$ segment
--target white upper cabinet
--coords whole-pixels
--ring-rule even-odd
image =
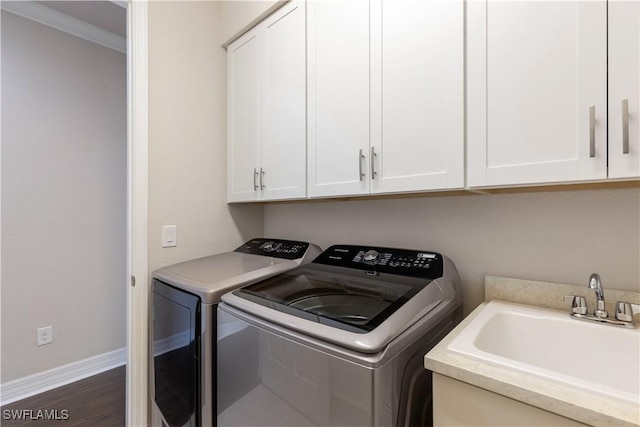
[[[306,196],[306,87],[305,2],[299,1],[285,6],[267,19],[264,24],[264,48],[262,98],[262,136],[263,199],[277,199],[300,198]]]
[[[463,1],[375,0],[370,1],[353,0],[308,2],[308,194],[313,197],[416,191],[464,187],[464,36]]]
[[[306,94],[305,35],[305,5],[303,1],[292,1],[281,8],[248,33],[228,46],[228,202],[304,198],[306,194],[306,131],[305,120]]]
[[[640,130],[640,1],[613,1],[608,3],[609,32],[608,36],[609,48],[608,66],[609,124],[608,152],[609,156],[609,178],[615,178],[640,177],[640,144],[639,140]]]
[[[469,186],[494,186],[605,179],[607,174],[607,5],[604,1],[524,2],[467,2],[467,106],[468,182]]]
[[[295,0],[287,3],[228,47],[228,198],[230,202],[358,195],[627,179],[640,178],[640,1],[569,0],[565,1],[360,0]]]
[[[370,25],[368,0],[324,0],[308,2],[307,37],[308,85],[308,192],[310,197],[362,194],[369,192],[369,165],[368,158],[370,139],[369,120],[370,116],[369,37]]]
[[[228,61],[228,154],[228,201],[246,201],[259,199],[260,195],[258,183],[258,177],[261,160],[261,105],[260,101],[261,83],[261,76],[259,72],[262,52],[258,31],[254,30],[246,34],[228,47],[227,55]]]
[[[372,111],[370,156],[375,153],[372,160],[371,193],[378,193],[460,188],[464,186],[464,14],[462,1],[372,0],[372,17],[371,70],[372,88],[371,97]]]

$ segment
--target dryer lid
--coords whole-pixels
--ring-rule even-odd
[[[314,245],[304,242],[276,239],[255,238],[245,243],[234,251],[191,260],[157,269],[153,274],[153,278],[160,281],[199,296],[204,303],[210,304],[219,302],[221,296],[225,293],[244,285],[293,269],[306,260],[306,256],[319,253],[319,249]]]

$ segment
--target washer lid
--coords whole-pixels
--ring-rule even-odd
[[[415,323],[422,322],[426,325],[436,324],[440,317],[430,315],[433,310],[443,302],[443,293],[437,280],[429,282],[422,281],[424,287],[411,297],[404,301],[412,291],[404,292],[402,288],[396,295],[388,294],[386,298],[382,299],[363,293],[342,293],[331,295],[322,291],[327,283],[334,283],[329,279],[323,280],[324,284],[314,290],[315,294],[305,296],[299,293],[299,298],[293,299],[294,294],[285,295],[282,301],[292,300],[290,305],[270,300],[256,292],[256,285],[273,281],[285,288],[290,285],[313,280],[308,276],[300,277],[299,273],[306,274],[307,268],[301,267],[292,274],[287,273],[222,295],[222,301],[229,306],[273,324],[313,337],[364,353],[377,353]],[[350,285],[363,284],[357,280],[348,280]],[[270,295],[275,298],[275,292]]]
[[[282,275],[258,282],[224,295],[222,301],[234,308],[277,325],[361,352],[374,353],[379,351],[413,325],[419,322],[423,325],[434,324],[439,320],[437,307],[444,302],[447,306],[456,302],[459,279],[455,266],[447,257],[436,252],[389,248],[348,245],[334,245],[323,252],[311,263]]]
[[[291,272],[267,279],[235,291],[235,295],[261,305],[336,328],[358,333],[365,333],[373,330],[403,306],[411,298],[431,282],[404,277],[377,276],[374,278],[358,272],[354,275],[347,271],[342,274],[336,271],[330,272],[321,267],[311,264],[308,268],[303,267]]]

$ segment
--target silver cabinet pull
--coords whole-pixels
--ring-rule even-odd
[[[363,171],[363,161],[365,157],[361,148],[359,151],[359,157],[358,161],[359,165],[359,180],[362,181],[363,181],[365,175]]]
[[[621,103],[622,111],[622,146],[623,154],[629,154],[629,104],[628,99],[624,99]]]
[[[264,180],[265,172],[261,166],[260,171],[260,187],[263,191],[265,188]]]
[[[374,179],[376,178],[377,174],[377,173],[375,170],[375,158],[377,155],[375,152],[375,147],[371,147],[371,178]]]
[[[595,105],[589,106],[589,157],[594,159],[595,155]]]
[[[258,187],[259,189],[257,182],[258,172],[256,168],[254,168],[253,183],[254,187],[254,191],[258,191]]]

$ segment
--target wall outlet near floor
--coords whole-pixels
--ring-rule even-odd
[[[47,327],[38,328],[37,331],[37,345],[39,346],[52,343],[53,341],[53,333],[52,326],[45,326]]]

